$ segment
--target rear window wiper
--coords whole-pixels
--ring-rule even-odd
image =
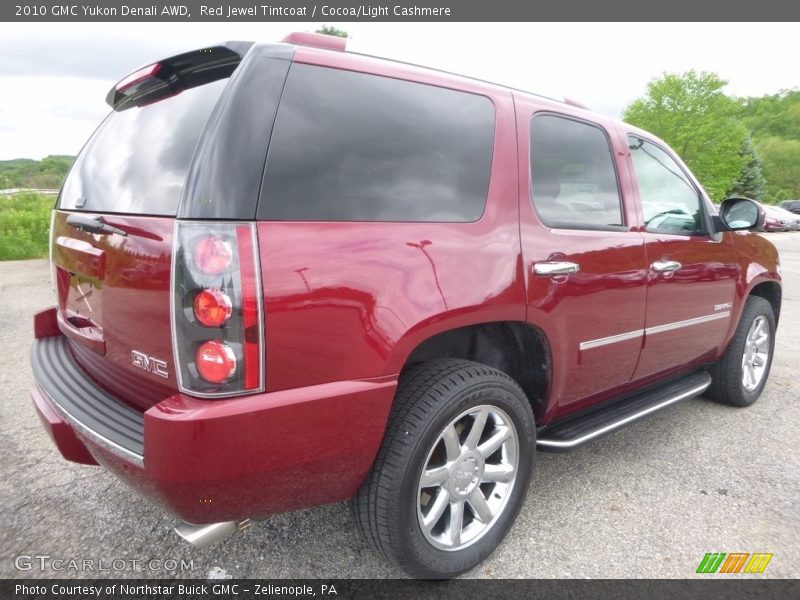
[[[127,232],[117,227],[108,224],[103,221],[101,217],[92,218],[73,214],[68,216],[66,220],[67,224],[79,230],[91,233],[108,234],[118,234],[124,236],[128,236]]]

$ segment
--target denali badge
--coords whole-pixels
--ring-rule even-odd
[[[132,350],[131,353],[132,363],[137,367],[165,378],[168,378],[167,365],[165,361],[154,358],[136,350]]]
[[[728,309],[732,307],[732,303],[731,302],[727,302],[725,303],[717,304],[714,306],[714,310],[717,311],[725,309]]]

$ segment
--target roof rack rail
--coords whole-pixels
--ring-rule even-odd
[[[510,90],[527,94],[562,104],[567,104],[563,100],[514,87],[508,85],[454,72],[410,62],[364,53],[354,52],[350,51],[349,54],[387,61],[412,67],[425,69],[431,71],[448,75],[459,77],[486,84],[502,87]],[[587,108],[583,105],[582,108]]]
[[[569,97],[564,97],[564,98],[563,102],[569,105],[577,107],[582,109],[591,110],[590,107],[583,103]]]

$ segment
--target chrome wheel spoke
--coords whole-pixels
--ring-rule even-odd
[[[488,458],[501,447],[504,442],[510,438],[511,434],[511,430],[507,427],[500,427],[498,431],[482,444],[477,447],[478,451],[484,459]]]
[[[461,455],[461,446],[458,437],[458,435],[453,424],[450,424],[445,430],[442,435],[445,446],[447,462],[455,461]]]
[[[423,471],[420,482],[420,487],[425,488],[440,485],[448,479],[449,475],[449,467],[445,465],[445,466],[436,467]]]
[[[764,316],[758,316],[751,325],[747,335],[744,351],[742,357],[742,384],[746,391],[754,391],[762,381],[766,372],[769,359],[769,349],[770,333],[768,323]]]
[[[475,449],[483,433],[487,420],[489,414],[488,410],[482,410],[475,415],[473,423],[464,445],[467,449],[471,450]]]
[[[468,501],[476,516],[482,522],[487,524],[491,521],[493,514],[485,499],[482,492],[478,486],[469,497]]]
[[[515,474],[515,469],[513,466],[505,464],[487,464],[485,466],[482,481],[485,482],[499,482],[506,483],[512,480]]]
[[[450,504],[450,521],[447,534],[450,542],[454,547],[460,545],[462,529],[463,526],[464,500],[452,501]]]
[[[444,489],[440,489],[428,513],[423,518],[423,527],[426,532],[429,532],[438,522],[441,518],[449,504],[449,494]]]

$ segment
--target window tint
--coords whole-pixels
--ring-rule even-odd
[[[611,148],[604,132],[598,127],[570,119],[549,115],[540,115],[533,118],[530,125],[531,153],[531,188],[534,206],[542,222],[553,227],[576,228],[600,228],[623,225],[620,198]]]
[[[93,135],[77,158],[64,183],[59,205],[62,209],[104,212],[161,215],[176,215],[188,169],[199,138],[208,119],[228,80],[222,79],[211,83],[186,90],[176,95],[142,107],[135,107],[119,112],[113,111]]]
[[[666,230],[676,232],[701,232],[705,231],[700,195],[679,165],[665,152],[655,145],[635,136],[629,136],[629,145],[639,189],[645,225],[650,230]]]
[[[482,215],[487,195],[494,137],[494,112],[492,103],[483,96],[366,74],[294,63],[290,70],[270,142],[258,218],[274,220],[382,221],[475,221]]]

